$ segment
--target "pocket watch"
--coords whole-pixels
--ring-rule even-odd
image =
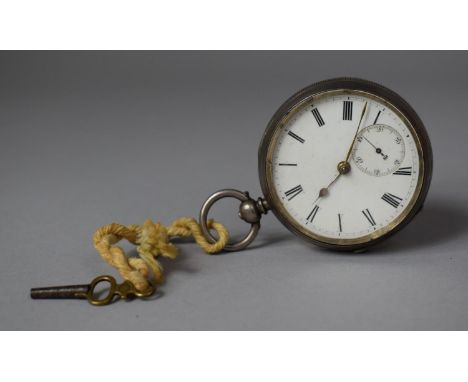
[[[200,237],[200,231],[207,241],[216,243],[217,239],[209,229],[216,224],[208,221],[208,214],[213,204],[222,198],[231,197],[240,200],[239,217],[252,225],[244,239],[226,245],[228,235],[226,230],[220,247],[209,252],[214,253],[220,250],[235,251],[245,248],[254,240],[259,230],[261,216],[271,210],[285,227],[304,240],[328,249],[350,251],[362,251],[394,234],[406,225],[421,209],[429,188],[432,171],[432,153],[429,138],[422,122],[410,105],[394,92],[378,84],[360,79],[340,78],[320,82],[299,91],[282,104],[268,124],[259,147],[258,163],[260,182],[264,196],[254,200],[248,193],[233,189],[224,189],[212,194],[202,206],[198,224],[191,218],[182,218],[172,224],[169,230],[149,221],[143,227],[112,224],[100,228],[94,235],[95,246],[107,262],[117,268],[126,281],[118,285],[112,276],[99,276],[89,284],[31,289],[31,298],[87,298],[93,305],[109,304],[116,297],[148,297],[156,290],[147,280],[149,269],[145,262],[150,258],[154,274],[162,275],[156,256],[175,257],[175,248],[168,241],[169,236],[193,236],[202,247],[210,247]],[[139,243],[138,253],[144,247],[145,259],[125,261],[122,249],[114,246],[123,236],[133,243]],[[108,294],[103,299],[95,295],[96,286],[102,282],[110,283]],[[145,245],[137,238],[140,234],[146,237]]]
[[[432,170],[432,153],[430,141],[423,123],[411,106],[400,96],[388,88],[366,80],[351,78],[337,78],[316,83],[296,93],[283,103],[270,120],[259,146],[258,165],[261,188],[264,196],[255,201],[246,192],[230,189],[218,191],[208,198],[200,211],[200,222],[203,232],[208,239],[215,240],[207,225],[208,213],[214,202],[225,197],[233,197],[240,200],[239,216],[252,225],[249,233],[241,240],[228,246],[226,250],[238,250],[248,246],[258,233],[261,215],[271,210],[284,226],[305,241],[334,250],[361,251],[384,240],[397,232],[412,220],[422,207],[430,185]]]

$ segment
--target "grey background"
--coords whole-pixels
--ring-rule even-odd
[[[468,330],[468,207],[467,186],[468,54],[464,52],[100,52],[89,53],[51,52],[2,52],[0,62],[0,329],[138,329],[161,330],[177,329],[378,330]],[[260,195],[257,173],[257,146],[269,118],[286,98],[308,84],[335,76],[357,76],[382,83],[402,95],[418,111],[432,139],[435,166],[432,186],[423,211],[408,227],[380,247],[361,255],[340,254],[314,248],[296,239],[268,213],[257,241],[246,251],[215,256],[204,255],[193,243],[181,243],[181,256],[175,261],[164,261],[168,277],[158,296],[150,301],[118,302],[105,308],[95,308],[82,301],[34,301],[29,299],[29,287],[87,282],[100,273],[116,273],[103,262],[92,247],[91,236],[97,227],[114,221],[126,224],[141,223],[149,217],[167,224],[180,215],[196,216],[204,199],[218,188],[233,187]],[[237,203],[225,201],[211,214],[238,232],[248,229],[236,216]]]

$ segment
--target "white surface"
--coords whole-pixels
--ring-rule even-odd
[[[273,181],[277,197],[282,203],[289,215],[298,225],[313,234],[320,235],[322,241],[337,239],[364,239],[366,235],[373,234],[381,235],[388,231],[387,227],[411,209],[419,174],[419,158],[412,133],[396,113],[377,100],[373,100],[360,94],[353,95],[330,93],[297,112],[279,133],[276,145],[273,149]],[[384,159],[366,142],[353,144],[364,107],[367,101],[367,107],[360,126],[358,138],[367,138],[383,149],[388,158]],[[349,173],[340,176],[337,167],[341,161],[345,161],[351,146],[356,150],[349,159],[351,169]],[[401,198],[396,208],[382,199],[383,194],[391,194]],[[391,174],[400,167],[412,167],[411,176],[396,176]],[[344,101],[352,103],[351,119],[344,120],[343,105]],[[320,111],[324,124],[320,127],[311,111],[315,109]],[[369,130],[380,110],[378,125]],[[395,143],[396,134],[404,140],[399,144]],[[327,196],[319,196],[322,189],[328,189]],[[297,166],[281,166],[280,163],[293,163]],[[362,163],[357,167],[356,157],[362,158]],[[300,140],[290,135],[292,131]],[[376,131],[381,127],[382,132]]]

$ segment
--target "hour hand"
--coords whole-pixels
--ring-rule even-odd
[[[317,197],[313,203],[314,204],[322,197],[324,197],[328,195],[329,193],[329,188],[330,188],[332,184],[334,184],[337,180],[342,174],[340,171],[329,184],[325,187],[321,188]]]

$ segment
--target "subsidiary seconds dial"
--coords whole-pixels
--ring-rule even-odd
[[[384,176],[392,174],[399,168],[405,157],[405,141],[399,132],[393,127],[383,124],[376,124],[363,128],[357,136],[353,151],[353,160],[359,169],[365,173],[372,176]]]

